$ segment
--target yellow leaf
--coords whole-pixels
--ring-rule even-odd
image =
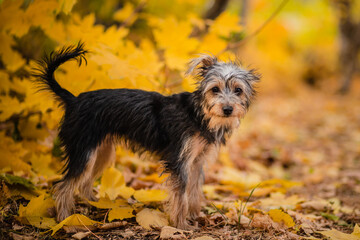
[[[330,230],[326,231],[321,231],[317,232],[327,237],[331,239],[329,240],[360,240],[360,229],[358,225],[356,224],[352,233],[350,234],[343,233],[335,229]]]
[[[149,181],[157,183],[163,183],[168,176],[168,174],[162,174],[160,177],[159,174],[155,173],[153,173],[153,174],[142,177],[139,177],[139,179],[145,181]]]
[[[26,219],[30,225],[34,226],[38,228],[44,229],[48,229],[56,225],[57,224],[54,218],[45,217],[35,216],[27,216]]]
[[[192,92],[196,90],[196,84],[195,80],[191,77],[187,76],[183,79],[182,83],[182,87],[184,91]]]
[[[221,36],[227,37],[233,32],[237,32],[241,31],[241,27],[239,23],[239,19],[238,15],[229,13],[230,12],[224,11],[220,16],[216,18],[214,22],[210,28],[210,32],[215,33]]]
[[[17,98],[12,98],[8,96],[1,96],[0,101],[0,121],[4,121],[10,118],[12,115],[21,113],[24,109],[24,104],[19,102]]]
[[[132,187],[128,187],[124,185],[121,186],[119,191],[120,191],[119,195],[125,199],[127,199],[131,197],[135,192],[135,191]]]
[[[140,226],[141,225],[144,228],[150,230],[152,226],[157,227],[161,227],[170,225],[169,224],[167,218],[165,214],[157,210],[155,210],[146,208],[142,210],[136,215],[136,220]]]
[[[118,207],[113,209],[109,212],[108,219],[110,222],[116,219],[122,220],[126,218],[131,218],[135,216],[134,214],[133,216],[133,208],[129,207]]]
[[[119,208],[117,207],[121,206],[127,206],[128,204],[125,200],[121,199],[116,199],[118,200],[113,201],[108,198],[100,198],[98,202],[90,201],[88,201],[91,205],[101,209]]]
[[[101,179],[100,194],[101,197],[105,198],[107,194],[110,200],[114,200],[118,196],[121,191],[121,189],[125,183],[124,177],[120,171],[113,167],[111,167],[104,171],[104,172]]]
[[[288,209],[294,209],[298,203],[304,201],[301,197],[300,199],[297,195],[294,195],[287,197],[282,193],[278,192],[274,192],[276,193],[271,193],[270,197],[259,200],[259,206],[263,209],[279,208]],[[255,192],[253,193],[256,193],[256,189]]]
[[[50,216],[48,212],[48,209],[54,207],[54,200],[50,197],[49,197],[45,199],[45,195],[43,194],[38,197],[34,198],[33,197],[25,208],[23,205],[20,205],[19,210],[19,220],[24,223],[32,225],[36,227],[46,229],[56,225],[56,222],[54,218],[50,218]]]
[[[7,141],[1,137],[0,143],[0,169],[2,169],[8,167],[13,171],[22,171],[28,174],[31,170],[31,166],[25,162],[21,160],[21,152],[19,152],[24,150],[20,147],[19,147],[15,149],[9,149],[9,146],[14,146],[14,145],[13,141]]]
[[[11,87],[12,83],[9,79],[9,74],[2,70],[0,72],[0,83],[1,81],[0,89],[6,92],[8,92],[10,89],[10,85]]]
[[[54,200],[50,197],[49,197],[45,199],[45,195],[43,194],[38,197],[34,198],[32,198],[26,207],[25,207],[21,205],[19,209],[19,217],[35,216],[46,217],[50,217],[48,211],[49,208],[54,207]]]
[[[295,224],[291,216],[279,209],[273,209],[269,211],[268,214],[272,219],[274,221],[279,223],[283,223],[288,227],[293,227]]]
[[[76,4],[77,0],[60,0],[59,3],[59,5],[60,7],[58,12],[62,11],[66,14],[69,14],[71,11],[74,5]]]
[[[96,224],[101,224],[100,222],[94,221],[90,219],[83,215],[79,214],[73,214],[55,226],[53,227],[51,227],[52,233],[51,235],[53,235],[60,229],[64,226],[88,226]]]
[[[5,65],[6,69],[10,71],[15,71],[23,65],[25,64],[25,60],[24,60],[19,52],[15,51],[10,47],[15,44],[14,41],[11,36],[8,35],[3,32],[0,32],[1,43],[0,46],[0,55],[2,60]]]
[[[212,32],[209,32],[203,39],[201,44],[198,50],[199,53],[207,53],[209,52],[215,55],[219,54],[222,51],[227,47],[227,42],[216,34]]]
[[[229,184],[241,188],[239,189],[250,188],[257,185],[261,180],[261,178],[259,175],[255,174],[242,172],[234,168],[228,167],[223,167],[220,171],[221,184],[222,183],[226,185]]]
[[[135,199],[139,201],[140,202],[149,202],[160,201],[164,201],[167,197],[168,196],[166,192],[162,190],[154,189],[150,190],[140,190],[136,191],[134,195]]]
[[[46,137],[50,135],[49,134],[48,130],[41,125],[39,121],[39,116],[35,115],[34,115],[25,120],[21,120],[19,123],[19,129],[20,133],[23,138],[31,139],[35,139],[42,140]]]
[[[355,226],[352,234],[357,236],[360,237],[360,227],[356,224]]]
[[[189,59],[189,54],[194,51],[197,47],[199,43],[197,39],[189,37],[192,31],[192,25],[190,21],[182,21],[180,22],[175,19],[175,17],[170,17],[156,22],[157,29],[154,30],[154,35],[159,47],[165,50],[165,53],[164,53],[167,65],[172,69],[184,70]]]
[[[32,168],[39,174],[45,176],[52,176],[57,174],[56,170],[49,165],[52,163],[52,156],[49,154],[32,154],[30,158],[30,161],[32,165]]]
[[[114,20],[116,20],[120,22],[124,22],[126,19],[127,23],[127,26],[132,25],[135,21],[137,19],[138,15],[136,12],[134,15],[134,7],[130,2],[126,2],[124,6],[119,10],[115,12],[114,16]]]

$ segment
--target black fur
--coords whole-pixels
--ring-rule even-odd
[[[58,212],[58,220],[62,220],[69,215],[73,193],[75,186],[68,191],[66,187],[81,179],[86,171],[91,154],[108,139],[114,142],[122,141],[134,152],[140,153],[149,152],[160,157],[166,172],[171,173],[170,180],[174,193],[172,203],[172,220],[178,227],[186,228],[186,215],[189,208],[181,204],[181,198],[186,205],[188,198],[192,200],[188,203],[193,212],[192,216],[199,214],[201,208],[193,206],[200,206],[201,185],[203,157],[212,147],[224,144],[227,137],[239,122],[238,117],[243,117],[255,92],[252,84],[259,79],[251,71],[247,71],[232,63],[219,62],[216,58],[202,57],[193,61],[189,71],[198,72],[199,85],[197,90],[191,93],[185,92],[168,96],[164,96],[156,92],[130,89],[105,89],[82,93],[76,97],[57,83],[54,77],[54,71],[63,63],[70,60],[77,60],[80,66],[83,59],[86,63],[84,55],[87,51],[83,47],[83,43],[77,45],[64,48],[41,61],[36,77],[41,89],[50,90],[66,109],[59,130],[59,137],[65,153],[63,157],[66,162],[62,182],[57,183],[59,193],[56,197],[56,204]],[[215,78],[225,82],[226,86],[220,96],[208,91],[206,87]],[[229,103],[242,109],[241,116],[229,118],[229,114],[221,113]],[[234,94],[234,86],[242,86],[243,96]],[[193,138],[197,138],[198,146],[188,146]],[[208,99],[216,101],[209,105]],[[237,79],[238,83],[231,82],[233,78]],[[187,189],[187,181],[191,182],[190,187]],[[214,113],[209,113],[212,109],[216,109]],[[213,108],[216,104],[219,108]]]
[[[76,100],[74,95],[65,89],[62,88],[57,82],[54,77],[54,73],[57,68],[62,64],[70,60],[74,59],[78,60],[79,66],[81,65],[83,59],[87,64],[87,59],[83,56],[89,51],[83,50],[84,43],[79,42],[77,46],[72,46],[64,47],[57,52],[53,52],[48,56],[46,55],[43,60],[38,62],[39,68],[34,70],[36,71],[33,74],[39,84],[41,90],[51,90],[54,94],[55,98],[59,100],[62,104],[69,105]]]
[[[210,144],[215,142],[217,133],[211,131],[206,127],[207,122],[204,118],[200,105],[200,92],[196,91],[192,93],[186,92],[169,96],[164,96],[156,92],[149,92],[141,90],[125,89],[105,89],[81,93],[77,98],[57,83],[54,77],[54,72],[62,63],[75,58],[81,65],[81,59],[85,59],[84,55],[87,51],[83,49],[83,44],[79,44],[75,47],[67,47],[45,59],[41,64],[42,68],[40,74],[36,74],[43,89],[52,91],[62,103],[66,105],[65,112],[59,132],[59,137],[65,152],[66,165],[64,171],[64,179],[78,177],[84,169],[91,151],[101,144],[104,139],[109,135],[126,142],[132,151],[140,153],[148,151],[159,156],[164,163],[165,171],[180,175],[183,162],[179,157],[183,141],[187,137],[192,136],[200,130],[200,134]],[[224,144],[226,140],[222,135],[221,139]]]

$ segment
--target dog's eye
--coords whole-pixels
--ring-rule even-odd
[[[220,91],[221,90],[217,87],[214,87],[211,89],[213,93],[216,93]]]
[[[238,96],[239,95],[243,92],[241,88],[235,88],[235,92]]]

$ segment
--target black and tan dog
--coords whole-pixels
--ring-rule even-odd
[[[69,216],[74,205],[74,192],[78,189],[82,196],[91,200],[95,199],[92,189],[93,182],[115,158],[115,144],[120,141],[125,143],[132,151],[139,153],[149,152],[156,155],[161,159],[166,172],[171,173],[168,182],[170,197],[167,206],[167,211],[174,226],[184,229],[189,228],[187,218],[196,219],[200,212],[202,199],[202,185],[204,177],[203,168],[204,163],[207,159],[216,157],[219,148],[239,125],[240,119],[244,117],[255,94],[254,85],[260,78],[253,70],[247,71],[238,64],[233,62],[223,62],[218,60],[213,56],[204,55],[191,61],[189,67],[188,73],[196,77],[198,82],[197,90],[193,92],[185,92],[168,96],[164,96],[158,93],[132,89],[105,89],[81,93],[76,97],[58,84],[54,77],[54,71],[62,64],[74,58],[80,62],[85,59],[84,54],[88,52],[83,48],[83,44],[78,44],[53,53],[42,61],[38,72],[36,76],[42,88],[51,90],[56,98],[60,101],[65,111],[59,130],[59,138],[64,149],[66,165],[63,178],[55,187],[55,192],[57,215],[59,221]]]

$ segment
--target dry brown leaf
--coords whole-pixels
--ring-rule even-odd
[[[79,232],[71,236],[74,238],[80,240],[92,234],[91,233],[90,231],[86,232]]]
[[[192,240],[213,240],[215,239],[209,236],[200,236],[202,237],[198,237]]]
[[[150,229],[153,227],[161,227],[169,225],[166,215],[158,210],[151,209],[147,208],[145,208],[139,212],[136,216],[136,220],[143,228],[151,230]]]
[[[258,214],[255,214],[250,225],[253,227],[268,230],[273,229],[279,231],[285,232],[286,227],[282,226],[271,219],[269,215],[265,215],[257,213]]]
[[[31,236],[27,236],[14,233],[13,234],[12,232],[8,234],[14,239],[12,240],[31,240],[35,239],[35,238]]]
[[[184,236],[184,230],[179,229],[169,226],[165,226],[161,228],[160,239],[178,239],[180,235],[181,238],[185,237]]]

